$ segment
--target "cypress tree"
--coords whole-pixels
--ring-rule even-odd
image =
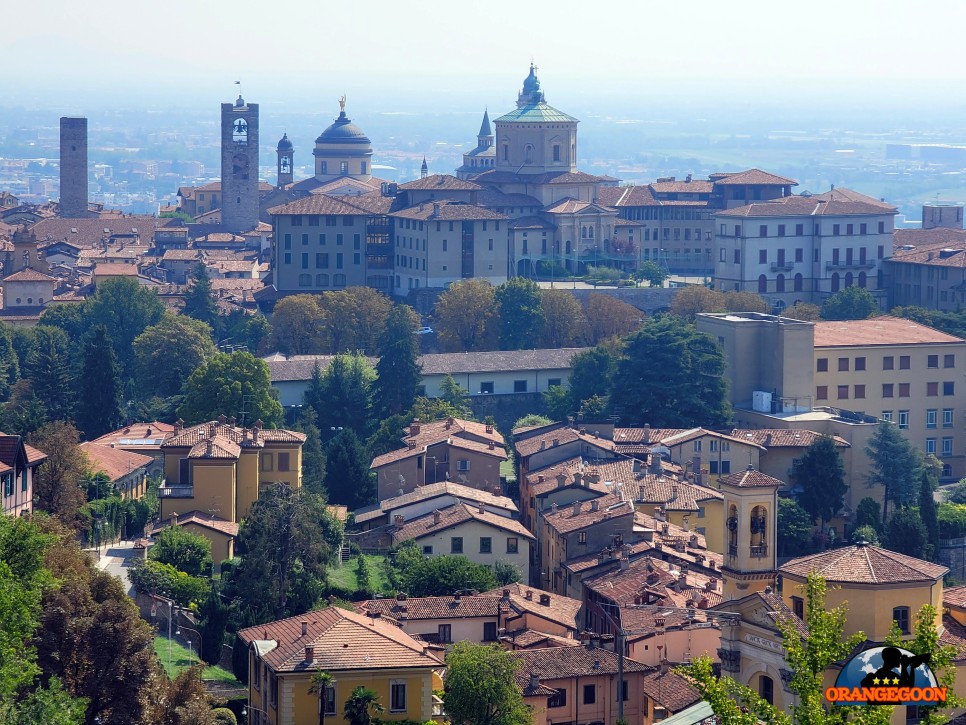
[[[104,326],[98,325],[93,331],[83,348],[79,380],[79,406],[77,412],[77,422],[87,439],[94,439],[118,427],[122,421],[121,404],[121,393],[119,377],[119,367],[113,347]]]
[[[374,385],[373,405],[385,417],[401,414],[411,408],[422,380],[421,368],[418,362],[418,345],[415,330],[418,319],[412,309],[405,305],[397,305],[391,311],[384,331],[379,340],[380,359],[376,367],[378,377]]]

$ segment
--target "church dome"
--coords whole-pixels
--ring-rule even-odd
[[[371,144],[371,141],[361,129],[350,121],[343,110],[333,124],[323,131],[321,135],[316,139],[316,144]]]
[[[540,82],[536,75],[536,70],[534,64],[531,62],[529,74],[523,83],[523,94],[531,94],[536,91],[540,91]]]
[[[285,152],[292,151],[294,147],[292,143],[288,138],[286,132],[278,143],[277,147],[277,151],[281,152]]]

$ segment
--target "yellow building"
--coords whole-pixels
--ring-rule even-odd
[[[260,420],[251,428],[241,428],[223,417],[217,420],[186,428],[179,421],[174,431],[161,446],[164,461],[165,483],[160,489],[161,519],[180,518],[196,512],[206,521],[219,521],[237,524],[247,516],[251,506],[265,487],[281,483],[296,489],[301,488],[302,446],[305,440],[304,434],[286,430],[263,429]],[[212,539],[213,547],[225,548],[224,541]],[[209,536],[210,527],[203,527],[199,533]]]
[[[251,710],[249,722],[253,725],[317,725],[321,697],[327,722],[342,722],[343,705],[356,687],[362,686],[375,691],[385,712],[379,718],[389,721],[404,720],[425,722],[434,716],[434,690],[443,689],[439,672],[445,666],[436,651],[388,621],[333,607],[241,630],[238,635],[249,650],[248,696]],[[311,675],[320,670],[330,673],[335,679],[322,695],[311,693]]]

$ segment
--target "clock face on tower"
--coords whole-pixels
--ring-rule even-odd
[[[236,143],[243,144],[247,144],[248,136],[248,125],[246,120],[242,118],[234,120],[232,127],[232,140]]]
[[[281,173],[291,173],[291,161],[289,157],[283,156],[280,160],[280,169]]]

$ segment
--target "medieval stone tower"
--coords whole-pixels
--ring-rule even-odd
[[[61,117],[60,122],[60,216],[68,218],[82,218],[88,216],[88,140],[87,135],[88,119],[84,117]]]
[[[222,224],[230,231],[235,233],[248,231],[254,228],[258,221],[259,188],[258,179],[259,168],[258,137],[258,104],[247,104],[240,95],[234,104],[228,103],[221,104],[221,132]]]

